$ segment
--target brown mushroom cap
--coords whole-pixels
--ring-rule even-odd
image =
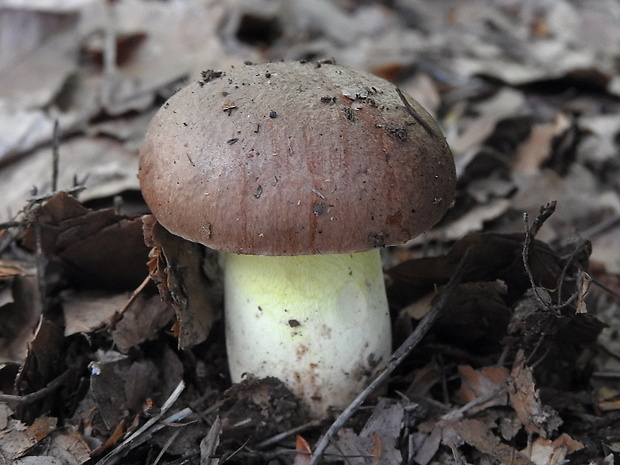
[[[172,233],[215,249],[244,254],[269,255],[289,255],[362,252],[377,247],[405,242],[433,226],[444,214],[452,202],[456,176],[453,157],[434,119],[410,97],[406,97],[392,84],[371,74],[329,64],[288,62],[245,66],[220,73],[204,72],[202,81],[190,84],[169,99],[151,121],[140,155],[139,177],[143,196],[158,221]]]

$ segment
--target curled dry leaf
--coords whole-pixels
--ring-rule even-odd
[[[172,234],[158,224],[152,215],[142,217],[145,243],[152,248],[149,269],[151,276],[157,285],[162,298],[172,303],[176,312],[178,324],[179,347],[188,348],[205,341],[212,326],[220,317],[222,293],[222,284],[216,252],[196,243],[190,242]]]
[[[549,437],[562,424],[562,420],[557,413],[550,407],[542,404],[539,393],[535,385],[531,368],[526,366],[524,358],[523,351],[519,351],[512,369],[509,381],[509,396],[511,405],[528,433],[535,433],[544,438]]]
[[[516,465],[533,465],[533,463],[522,455],[516,450],[510,446],[501,442],[499,438],[493,434],[489,426],[481,420],[477,419],[464,419],[444,428],[452,430],[464,441],[481,452],[490,456],[501,463]]]
[[[455,393],[463,402],[468,403],[480,398],[489,398],[486,402],[474,407],[470,412],[476,412],[494,406],[503,406],[508,404],[508,398],[507,394],[503,388],[508,380],[509,372],[505,367],[499,366],[484,367],[478,370],[466,365],[458,366],[458,372],[461,379],[461,388]]]
[[[309,443],[300,435],[296,435],[295,443],[296,447],[295,446],[296,453],[294,461],[294,465],[306,465],[309,461],[312,453],[312,449]]]
[[[40,225],[42,253],[49,259],[60,264],[62,273],[76,286],[104,289],[134,289],[145,279],[147,271],[146,266],[148,250],[143,243],[141,221],[116,214],[114,209],[91,210],[82,205],[79,201],[65,192],[59,192],[46,201],[30,220]],[[23,244],[32,249],[36,248],[35,227],[31,226],[26,232],[23,239]]]
[[[573,439],[568,435],[564,433],[554,440],[538,437],[533,443],[530,450],[528,448],[520,452],[524,455],[529,456],[530,460],[537,465],[560,465],[566,463],[566,456],[576,451],[583,449],[583,444]]]

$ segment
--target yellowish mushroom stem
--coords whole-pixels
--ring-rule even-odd
[[[342,408],[364,389],[373,375],[388,363],[391,351],[391,327],[379,250],[375,249],[367,252],[348,254],[335,254],[283,257],[240,255],[229,253],[225,255],[225,304],[227,348],[232,382],[239,382],[246,373],[259,377],[273,376],[280,379],[305,402],[314,417],[322,417],[330,406]]]

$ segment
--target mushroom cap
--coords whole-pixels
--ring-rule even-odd
[[[452,202],[456,179],[453,157],[437,123],[415,100],[403,94],[391,83],[373,75],[335,65],[298,62],[282,62],[238,67],[224,72],[204,71],[202,80],[188,85],[170,98],[156,114],[150,124],[140,153],[139,178],[144,199],[159,222],[173,234],[215,249],[242,254],[265,255],[301,255],[327,253],[351,253],[406,242],[428,229],[442,217]]]

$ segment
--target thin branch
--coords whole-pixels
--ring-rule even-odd
[[[322,422],[319,420],[313,420],[278,434],[267,439],[254,446],[253,449],[260,450],[273,445],[279,442],[288,437],[298,433],[312,427],[318,426]]]
[[[53,380],[40,390],[24,395],[16,395],[0,394],[0,402],[15,403],[22,405],[25,405],[33,403],[50,395],[50,394],[61,386],[73,371],[72,369],[69,369]]]
[[[365,390],[354,399],[333,423],[317,444],[308,465],[318,465],[325,451],[337,433],[371,394],[388,379],[394,371],[411,352],[416,345],[424,338],[444,308],[462,279],[465,265],[470,255],[470,249],[467,249],[454,273],[442,292],[438,297],[434,305],[421,321],[413,332],[393,354],[387,367],[381,372],[377,376]]]
[[[29,202],[36,203],[40,203],[44,201],[49,199],[59,193],[56,191],[46,194],[40,195],[36,195],[26,200]],[[62,191],[73,196],[81,192],[87,188],[83,185],[78,185]]]
[[[530,248],[536,235],[544,223],[554,212],[557,202],[554,201],[540,208],[540,212],[531,227],[529,225],[528,214],[524,213],[523,217],[526,229],[522,250],[522,261],[532,289],[539,304],[545,308],[551,309],[551,305],[545,302],[538,292],[538,287],[536,283],[529,263],[530,253]]]
[[[58,182],[59,174],[59,123],[57,118],[54,124],[52,142],[52,182],[51,187],[53,192],[57,191]]]
[[[185,383],[181,381],[163,405],[159,413],[151,418],[136,431],[127,438],[117,447],[99,461],[98,465],[112,465],[118,462],[125,453],[143,442],[154,432],[164,427],[166,423],[157,425],[158,422],[177,400],[185,388]],[[189,409],[185,410],[172,415],[166,419],[168,420],[172,418],[177,421],[179,417],[179,413],[183,412],[187,416],[193,412]]]

